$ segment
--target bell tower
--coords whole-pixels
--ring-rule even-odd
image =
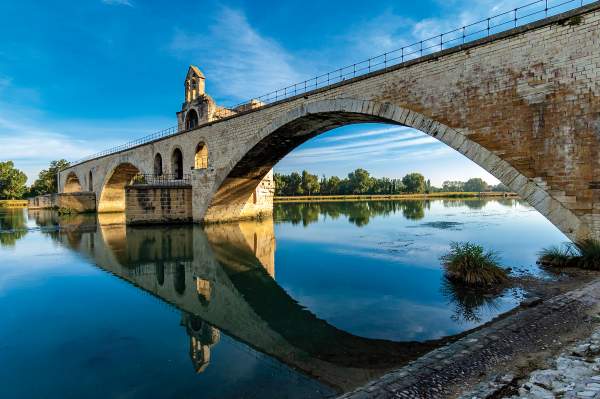
[[[182,105],[181,111],[177,113],[179,131],[194,129],[198,125],[235,114],[235,111],[222,107],[218,106],[215,102],[205,91],[205,76],[196,65],[190,65],[187,72],[184,84],[184,101]]]
[[[190,65],[186,78],[185,83],[185,102],[187,103],[191,102],[195,100],[199,97],[205,95],[205,78],[203,73],[199,69],[199,68],[193,65]]]

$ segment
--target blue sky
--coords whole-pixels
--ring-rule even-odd
[[[176,124],[175,114],[183,99],[183,80],[189,64],[197,64],[207,76],[207,92],[222,105],[231,105],[315,75],[413,42],[524,3],[516,0],[495,1],[422,0],[418,2],[344,0],[340,1],[160,1],[124,0],[36,1],[21,0],[0,2],[0,160],[12,159],[32,179],[53,159],[64,158],[72,160]],[[275,168],[282,173],[306,168],[320,175],[344,175],[356,167],[364,167],[377,176],[401,177],[408,172],[419,171],[439,185],[443,180],[482,177],[491,182],[497,181],[480,168],[452,150],[419,132],[390,125],[365,124],[341,128],[312,140],[295,150]]]

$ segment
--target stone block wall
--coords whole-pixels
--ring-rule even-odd
[[[52,194],[48,194],[46,195],[42,195],[31,198],[28,199],[28,208],[31,209],[47,209],[52,208],[54,207],[53,200],[52,201],[53,196]]]
[[[28,199],[28,208],[33,209],[67,209],[74,212],[84,213],[85,212],[94,212],[96,209],[96,196],[94,192],[72,192],[70,193],[47,194]]]
[[[192,190],[190,186],[171,187],[157,186],[129,186],[125,188],[126,216],[126,224],[184,223],[183,222],[192,222]]]

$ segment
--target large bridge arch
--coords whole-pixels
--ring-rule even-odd
[[[98,212],[125,212],[125,187],[131,183],[135,175],[139,173],[143,170],[128,160],[116,160],[110,168],[101,187],[97,206]]]
[[[518,194],[571,239],[575,240],[590,236],[589,228],[580,221],[577,216],[551,195],[544,185],[539,185],[501,157],[469,138],[468,134],[432,119],[421,113],[391,103],[357,99],[336,99],[332,100],[321,100],[305,103],[278,116],[251,141],[240,147],[240,151],[230,164],[230,168],[222,170],[215,180],[205,219],[211,219],[211,210],[229,203],[229,209],[242,209],[263,179],[276,163],[298,146],[310,139],[337,127],[356,123],[381,122],[402,125],[421,131],[449,146],[480,166]],[[232,207],[236,202],[239,207]]]

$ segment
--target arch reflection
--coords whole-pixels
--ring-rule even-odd
[[[217,224],[204,227],[187,225],[175,226],[127,226],[112,219],[84,217],[58,220],[59,229],[50,235],[63,245],[87,256],[99,267],[178,308],[181,312],[181,322],[189,338],[189,356],[194,370],[199,373],[210,367],[211,351],[219,342],[221,331],[227,331],[227,335],[339,390],[351,389],[403,364],[439,345],[442,341],[414,342],[397,342],[359,337],[339,329],[314,315],[291,297],[275,280],[275,241],[273,219],[232,224]],[[44,216],[57,217],[40,213],[36,219],[41,224],[45,223]]]

